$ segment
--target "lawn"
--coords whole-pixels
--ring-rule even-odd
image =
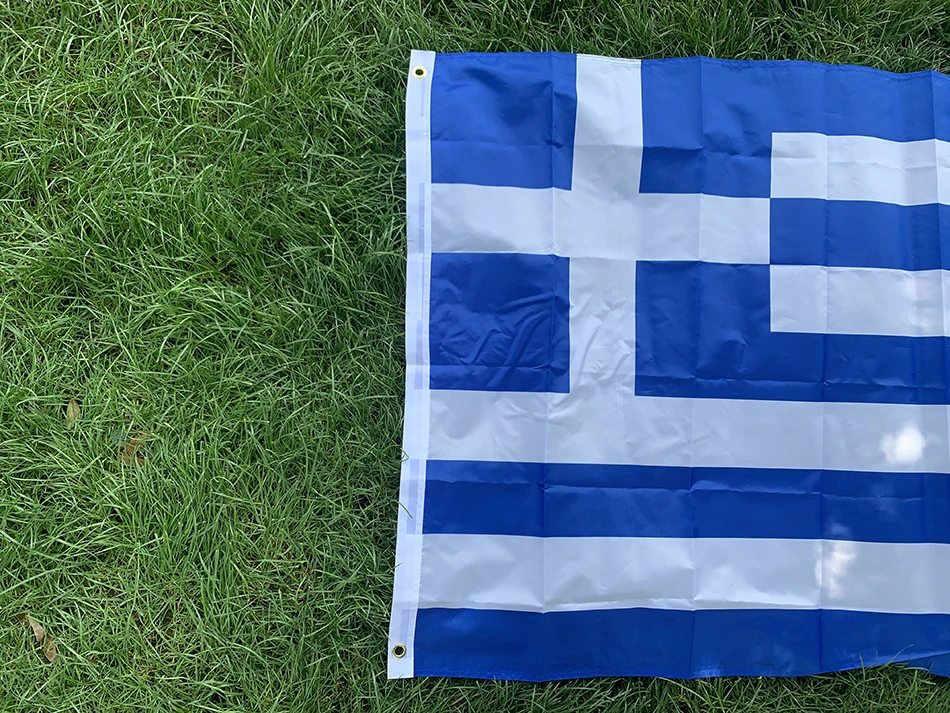
[[[546,685],[448,680],[387,681],[385,647],[394,554],[402,418],[404,239],[402,103],[409,50],[567,50],[628,57],[706,55],[746,58],[794,58],[865,64],[897,71],[950,68],[950,6],[930,1],[873,0],[738,2],[679,0],[460,0],[446,4],[413,0],[118,0],[1,0],[0,10],[0,711],[572,711],[949,711],[950,683],[896,666],[800,680],[734,679],[693,682],[636,679],[577,681]],[[57,656],[48,663],[20,614],[40,622],[56,642]]]

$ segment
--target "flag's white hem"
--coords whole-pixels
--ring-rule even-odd
[[[430,98],[435,52],[413,50],[411,55],[406,98],[406,158],[407,238],[406,339],[406,392],[394,589],[388,647],[388,678],[405,678],[414,676],[414,641],[416,617],[419,604],[426,461],[429,435],[429,362],[428,333],[429,311],[429,281],[431,261],[431,221]],[[397,657],[394,653],[400,645],[404,647],[404,655]]]

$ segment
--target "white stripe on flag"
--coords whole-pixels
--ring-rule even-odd
[[[689,610],[716,609],[829,609],[917,614],[950,612],[950,545],[876,543],[824,540],[757,539],[599,538],[540,538],[487,535],[438,535],[424,535],[421,607],[473,608],[545,612],[642,607]]]
[[[898,142],[865,136],[830,136],[814,133],[774,133],[772,137],[771,196],[775,198],[809,198],[839,200],[879,201],[904,205],[949,204],[950,198],[950,144],[937,140]]]
[[[643,144],[643,121],[640,60],[626,60],[606,61],[599,57],[578,55],[576,67],[576,92],[577,102],[572,171],[572,190],[584,193],[602,194],[609,193],[615,202],[621,202],[639,192],[640,174]]]
[[[638,194],[616,201],[605,195],[580,190],[532,189],[456,184],[433,184],[432,237],[433,252],[510,252],[558,255],[575,258],[609,258],[617,260],[700,260],[719,263],[767,264],[769,260],[769,198],[739,198],[694,194]]]
[[[937,336],[950,336],[944,310],[950,296],[950,272],[939,270],[913,271],[871,268],[773,265],[770,269],[771,309],[771,327],[773,331],[845,334],[867,334],[918,337]]]
[[[669,398],[633,396],[632,384],[624,390],[596,385],[573,386],[570,394],[462,391],[431,391],[430,459],[729,467],[826,469],[883,472],[927,472],[950,473],[950,450],[948,446],[948,409],[945,405],[791,402],[698,398]]]

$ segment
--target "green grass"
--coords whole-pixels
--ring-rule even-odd
[[[899,666],[798,680],[734,679],[685,683],[642,679],[565,682],[551,685],[445,680],[385,681],[386,635],[394,552],[402,409],[404,240],[402,102],[409,50],[569,50],[619,56],[709,55],[861,63],[894,70],[950,69],[950,6],[930,0],[762,1],[749,11],[739,2],[596,0],[460,0],[446,4],[413,0],[153,0],[0,0],[0,707],[0,711],[574,711],[949,711],[950,685]],[[55,638],[60,656],[49,665],[17,615],[29,612]],[[122,462],[123,447],[135,434],[146,434],[143,465]],[[67,427],[66,408],[72,398],[81,404],[80,420]]]

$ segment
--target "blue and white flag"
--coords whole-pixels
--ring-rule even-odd
[[[406,109],[408,241],[406,412],[389,676],[454,676],[540,680],[606,675],[697,676],[810,674],[899,661],[950,674],[950,78],[930,72],[900,75],[864,68],[793,62],[736,62],[702,58],[640,61],[557,54],[451,55],[414,52],[410,66]]]

